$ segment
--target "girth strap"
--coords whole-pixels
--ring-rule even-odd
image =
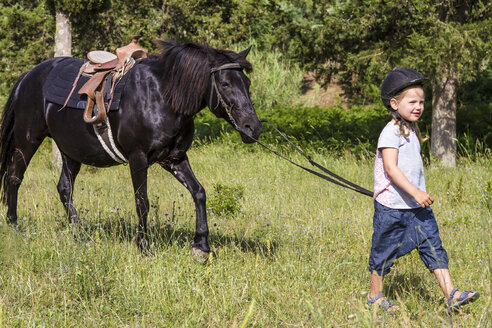
[[[95,133],[101,145],[108,155],[115,161],[119,163],[128,163],[128,161],[122,153],[118,149],[115,144],[111,129],[110,123],[108,117],[106,116],[104,121],[100,123],[96,124],[92,124]]]

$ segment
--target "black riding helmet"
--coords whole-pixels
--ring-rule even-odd
[[[413,85],[422,85],[425,81],[429,80],[428,78],[423,76],[416,71],[412,69],[406,68],[397,68],[389,73],[385,78],[382,83],[380,92],[382,101],[385,106],[391,110],[390,99],[397,95],[401,91],[406,88]]]

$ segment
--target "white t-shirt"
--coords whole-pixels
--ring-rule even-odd
[[[394,184],[392,182],[384,169],[381,150],[383,148],[394,148],[398,149],[398,154],[397,165],[401,170],[405,176],[414,186],[423,191],[426,191],[423,163],[420,153],[421,149],[419,140],[414,130],[411,131],[408,137],[403,137],[400,133],[399,126],[391,120],[385,127],[381,133],[378,140],[378,146],[374,169],[374,199],[381,204],[387,207],[397,209],[407,209],[420,207],[414,198]]]

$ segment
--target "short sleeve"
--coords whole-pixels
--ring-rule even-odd
[[[389,122],[382,131],[379,137],[378,142],[378,149],[385,148],[394,148],[398,149],[400,146],[401,141],[400,138],[400,134],[399,127],[398,125],[393,123],[394,122]]]

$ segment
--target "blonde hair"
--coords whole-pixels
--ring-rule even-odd
[[[392,109],[391,105],[389,105],[390,110],[394,119],[395,119],[397,125],[399,126],[400,134],[406,138],[409,137],[411,129],[415,130],[417,136],[420,143],[423,143],[426,139],[425,140],[421,137],[421,133],[419,128],[417,122],[409,122],[403,119],[397,112],[397,111]],[[391,99],[395,99],[398,104],[405,96],[410,88],[417,87],[414,85],[408,87],[404,89],[399,93],[391,98],[390,101],[391,103]]]

